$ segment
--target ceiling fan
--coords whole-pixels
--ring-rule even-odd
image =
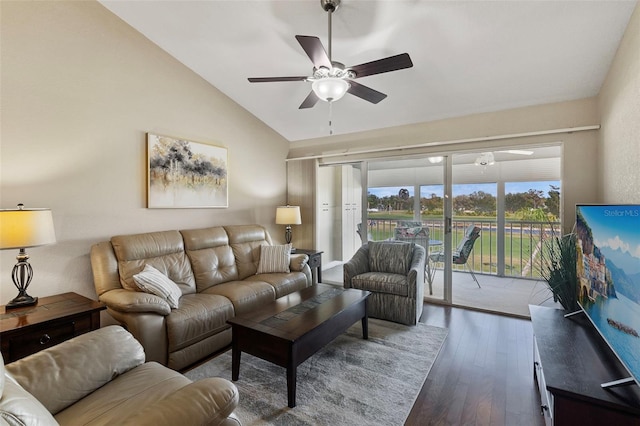
[[[493,152],[483,152],[475,160],[474,164],[480,166],[489,166],[495,164],[495,160]],[[514,149],[510,150],[506,150],[494,151],[496,152],[512,154],[517,155],[532,155],[534,151],[526,150],[519,150]]]
[[[331,19],[332,15],[339,7],[341,0],[320,0],[321,6],[328,14],[328,55],[318,37],[299,35],[295,36],[314,66],[312,76],[271,77],[248,78],[250,83],[273,82],[302,81],[312,82],[312,90],[299,107],[299,109],[311,108],[320,100],[332,103],[343,97],[346,92],[375,104],[384,99],[388,95],[353,81],[358,78],[413,67],[409,54],[405,53],[345,68],[344,64],[332,60],[332,23]]]

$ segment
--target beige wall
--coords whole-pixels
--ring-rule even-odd
[[[269,227],[275,239],[283,238],[283,229],[274,225],[275,206],[286,201],[286,159],[288,142],[96,2],[1,2],[1,6],[1,135],[0,203],[2,208],[14,208],[19,201],[30,207],[51,207],[58,244],[28,250],[35,273],[29,293],[40,297],[72,290],[95,299],[88,252],[92,244],[116,234],[203,227],[225,224],[260,223]],[[229,147],[229,209],[146,209],[146,132],[154,132]],[[0,303],[5,303],[17,294],[10,277],[17,250],[0,251]]]
[[[640,6],[637,6],[630,20],[625,33],[599,95],[599,108],[602,126],[598,150],[600,183],[599,196],[604,203],[640,203]]]
[[[282,238],[282,229],[273,225],[276,205],[285,203],[287,141],[95,2],[0,2],[0,59],[0,208],[12,208],[19,202],[32,207],[50,207],[53,211],[58,244],[28,250],[36,274],[29,292],[38,297],[71,290],[95,298],[88,255],[90,245],[115,234],[255,222],[268,226],[276,240]],[[575,202],[639,202],[640,124],[640,10],[636,8],[599,98],[524,108],[295,143],[288,157],[390,146],[433,143],[419,152],[450,152],[457,149],[478,150],[491,146],[510,146],[556,142],[564,143],[563,181],[565,225],[571,226]],[[145,133],[150,131],[229,147],[230,190],[229,209],[145,209]],[[603,130],[575,133],[443,146],[442,141],[599,124]],[[0,252],[0,303],[5,303],[17,293],[9,279],[16,253],[12,250]],[[313,187],[313,168],[306,167],[289,167],[309,172],[304,181]],[[298,236],[308,239],[312,233],[299,229]],[[297,246],[308,246],[309,241],[297,241]]]
[[[477,152],[498,147],[510,147],[540,145],[562,142],[563,146],[562,176],[563,182],[562,214],[565,231],[569,232],[575,220],[575,203],[597,203],[597,175],[591,171],[596,169],[596,154],[599,131],[567,132],[550,135],[533,136],[476,142],[448,143],[448,141],[535,132],[594,125],[599,125],[596,97],[580,100],[493,112],[368,132],[297,142],[293,145],[289,155],[290,159],[322,154],[400,146],[407,146],[424,144],[429,146],[403,150],[401,154],[448,153],[458,151],[470,151]],[[355,159],[389,156],[390,152],[368,155],[350,155],[350,159]],[[330,157],[329,161],[339,161],[342,157]],[[296,179],[290,175],[289,180]]]

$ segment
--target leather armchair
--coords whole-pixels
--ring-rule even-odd
[[[130,333],[119,326],[109,326],[80,336],[1,367],[0,376],[0,424],[33,425],[187,425],[240,425],[239,421],[233,414],[239,398],[237,389],[234,384],[223,378],[209,378],[193,382],[181,374],[155,362],[146,362],[143,348]]]
[[[368,315],[372,317],[415,326],[421,316],[423,308],[425,263],[426,259],[426,251],[424,247],[413,243],[390,241],[371,242],[359,248],[353,257],[343,265],[345,288],[355,288],[372,292],[367,303]]]

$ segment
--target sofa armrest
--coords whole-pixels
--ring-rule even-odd
[[[202,425],[217,425],[223,423],[233,412],[239,402],[239,394],[235,385],[226,379],[220,378],[205,378],[192,383],[182,388],[138,412],[126,421],[123,425],[139,425],[170,426],[188,423]]]
[[[425,248],[415,243],[410,268],[408,274],[409,296],[418,300],[422,300],[424,293],[425,272],[426,252]]]
[[[369,265],[368,254],[369,252],[368,245],[365,244],[358,249],[354,255],[348,262],[343,265],[343,274],[344,282],[343,284],[345,288],[351,288],[351,279],[356,276],[369,271]]]
[[[4,367],[23,388],[44,405],[52,414],[56,414],[115,378],[121,374],[145,362],[144,350],[131,334],[118,325],[105,327],[79,336],[9,364]]]
[[[107,307],[118,312],[129,313],[154,313],[165,316],[171,313],[171,308],[166,300],[158,296],[151,294],[142,292],[138,292],[122,289],[118,289],[105,292],[99,296],[99,300],[107,305]]]
[[[290,257],[290,263],[289,267],[292,272],[299,272],[303,271],[305,265],[307,265],[309,259],[308,255],[304,254],[291,254]]]

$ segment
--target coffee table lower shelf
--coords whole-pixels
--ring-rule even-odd
[[[228,321],[232,327],[232,381],[239,380],[241,352],[247,353],[287,369],[287,384],[288,406],[292,408],[296,406],[296,379],[298,366],[341,334],[359,320],[362,324],[363,338],[368,339],[367,299],[370,292],[352,289],[343,289],[323,284],[319,284],[283,297],[255,312],[238,316]]]

